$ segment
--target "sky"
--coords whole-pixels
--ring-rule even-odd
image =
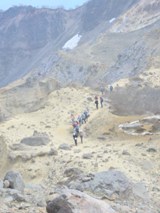
[[[62,6],[67,9],[71,9],[81,5],[89,0],[20,0],[0,0],[0,9],[2,10],[6,10],[11,7],[14,6],[27,5],[31,5],[35,7],[43,7],[43,6],[51,8],[56,8],[60,6]]]

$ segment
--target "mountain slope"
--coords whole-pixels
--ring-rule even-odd
[[[156,68],[160,67],[159,60],[160,55],[159,30],[160,22],[158,21],[152,25],[137,31],[130,33],[115,33],[105,32],[98,36],[94,41],[86,42],[70,52],[62,51],[59,52],[59,59],[53,64],[52,69],[49,69],[48,76],[52,76],[57,79],[64,85],[71,83],[79,83],[88,85],[96,87],[103,83],[106,84],[110,84],[124,78],[128,78],[139,75],[140,73],[147,72],[151,68]]]
[[[66,11],[59,9],[55,10],[45,9],[37,9],[30,7],[15,7],[10,9],[3,13],[0,24],[0,54],[1,58],[0,63],[1,73],[0,71],[1,86],[9,82],[21,77],[28,72],[29,72],[33,65],[37,59],[37,55],[48,45],[51,45],[53,41],[52,47],[52,51],[56,50],[60,46],[64,43],[61,40],[58,45],[57,39],[63,36],[64,32],[69,31],[68,28],[72,27],[72,31],[67,33],[71,36],[74,31],[76,27],[73,28],[72,20],[78,22],[78,15],[75,17],[74,12],[70,14]],[[65,20],[68,19],[67,25]]]
[[[160,20],[160,0],[152,0],[148,1],[144,0],[141,0],[139,1],[125,13],[117,19],[111,30],[113,32],[125,32],[132,31],[140,29],[144,27],[152,24],[158,20]]]
[[[27,7],[23,6],[19,7],[13,7],[6,11],[1,13],[0,26],[0,86],[4,86],[8,83],[20,78],[32,70],[37,70],[44,73],[52,66],[57,58],[57,50],[61,49],[67,41],[77,34],[79,33],[83,36],[79,44],[90,41],[94,41],[98,37],[100,33],[105,31],[111,27],[110,19],[119,16],[130,8],[137,0],[129,0],[127,3],[123,0],[118,1],[116,0],[109,1],[105,0],[97,1],[99,0],[93,0],[76,9],[67,11],[62,9],[38,9],[31,7]]]

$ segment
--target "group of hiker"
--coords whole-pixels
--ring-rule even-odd
[[[72,113],[71,116],[71,121],[73,128],[73,137],[75,145],[77,146],[77,140],[79,136],[82,144],[83,142],[83,138],[84,134],[82,129],[81,126],[86,123],[90,115],[89,113],[89,109],[87,108],[86,110],[75,118],[75,117]],[[95,99],[96,110],[97,109],[99,108],[99,102],[102,109],[103,107],[103,101],[104,103],[103,95],[105,91],[104,87],[103,89],[102,87],[100,90],[102,94],[99,98],[96,94]],[[109,87],[109,91],[111,92],[113,91],[113,87],[111,84]]]
[[[99,101],[100,101],[101,107],[102,109],[103,107],[103,102],[104,100],[102,96],[100,96],[100,100],[99,100],[98,96],[95,96],[95,101],[96,109],[100,108],[99,107]]]
[[[86,110],[75,118],[75,117],[72,113],[71,116],[71,121],[73,128],[73,137],[75,145],[77,146],[77,140],[79,136],[81,140],[81,143],[83,143],[83,138],[84,134],[82,129],[82,125],[86,123],[90,115],[89,114],[89,109],[86,109]]]
[[[96,109],[100,108],[99,107],[99,102],[101,106],[101,108],[103,108],[103,104],[104,100],[102,96],[104,95],[105,91],[106,91],[104,87],[102,87],[100,88],[101,94],[100,98],[97,97],[99,96],[95,96],[95,101]],[[109,87],[109,89],[110,94],[113,90],[113,87],[114,86],[110,85],[109,85],[108,89]]]

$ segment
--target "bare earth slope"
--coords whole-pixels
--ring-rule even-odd
[[[160,1],[158,0],[151,0],[149,1],[141,0],[137,2],[138,3],[132,6],[128,11],[118,18],[111,29],[112,32],[128,32],[137,30],[145,27],[152,24],[158,20],[160,19]]]
[[[160,194],[158,190],[160,162],[159,155],[160,149],[159,144],[158,135],[134,136],[128,135],[122,132],[118,126],[126,122],[129,122],[144,118],[146,116],[137,116],[127,117],[113,115],[109,112],[108,95],[103,109],[95,110],[93,98],[98,93],[87,88],[64,88],[50,94],[46,103],[45,108],[39,110],[31,113],[20,114],[9,120],[0,124],[0,133],[5,139],[8,149],[8,157],[2,165],[6,165],[4,172],[0,174],[2,178],[8,169],[17,170],[21,172],[26,183],[44,184],[46,191],[46,196],[50,192],[50,188],[61,182],[65,182],[67,178],[63,175],[65,170],[71,168],[78,168],[87,173],[105,171],[111,168],[115,168],[121,171],[133,182],[144,184],[149,194],[149,212],[156,212],[160,208],[159,203]],[[70,113],[80,114],[86,107],[89,107],[91,115],[87,124],[83,126],[85,133],[84,144],[80,144],[79,140],[76,148],[72,138],[72,129],[70,121]],[[30,146],[19,144],[23,138],[32,136],[34,132],[36,132],[47,135],[50,139],[49,144],[44,146]],[[58,149],[59,146],[65,143],[70,146],[70,150],[66,150]],[[136,209],[147,208],[137,203],[138,207],[130,206],[132,212],[136,212]],[[51,155],[51,150],[57,150],[59,155]],[[84,153],[92,157],[88,160],[83,157]],[[149,148],[154,148],[157,152],[148,152]],[[112,200],[110,205],[118,207]],[[119,208],[119,212],[125,212]]]

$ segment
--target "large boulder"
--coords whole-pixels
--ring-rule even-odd
[[[68,201],[63,198],[63,196],[59,197],[50,202],[48,202],[47,207],[46,209],[48,213],[73,213],[73,212]]]
[[[23,192],[25,187],[25,185],[22,178],[21,174],[18,172],[13,171],[9,171],[9,173],[8,171],[4,178],[4,181],[7,181],[5,180],[9,181],[9,188],[18,190],[19,191]]]
[[[105,202],[94,198],[86,194],[79,191],[75,190],[64,189],[61,193],[61,195],[56,198],[52,201],[48,202],[47,207],[46,206],[47,213],[115,213],[115,211]]]
[[[84,177],[79,179],[75,181],[71,181],[68,186],[71,188],[76,189],[82,191],[90,191],[90,192],[99,196],[105,196],[110,198],[114,197],[114,199],[121,199],[128,198],[128,197],[131,192],[132,188],[131,184],[128,179],[122,172],[115,170],[109,170],[107,171],[106,171],[94,174],[95,175],[91,174],[91,177],[86,176],[87,178]]]
[[[119,128],[127,134],[132,135],[149,135],[153,134],[145,129],[143,124],[138,120],[139,121],[135,121],[128,123],[121,124],[120,123]]]
[[[45,136],[33,136],[31,137],[27,137],[22,139],[21,142],[23,144],[30,146],[39,146],[46,145],[50,142],[49,137]]]
[[[67,177],[78,177],[82,174],[83,174],[82,170],[81,170],[77,168],[67,168],[64,172],[64,173],[66,176]]]
[[[59,149],[66,150],[71,150],[71,146],[69,144],[63,143],[65,144],[61,144],[59,147]]]

